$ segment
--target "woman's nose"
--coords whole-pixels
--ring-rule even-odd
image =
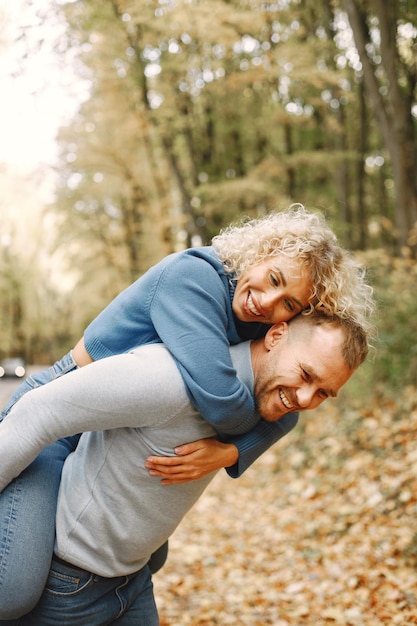
[[[264,310],[267,311],[272,312],[275,308],[279,307],[282,300],[282,292],[275,290],[274,291],[270,291],[264,294],[263,295],[261,304]]]

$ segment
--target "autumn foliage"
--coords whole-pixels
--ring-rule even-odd
[[[264,456],[237,482],[220,473],[171,539],[168,564],[154,578],[162,626],[326,626],[372,626],[417,624],[417,539],[415,521],[417,510],[417,453],[415,443],[417,424],[417,392],[409,386],[398,399],[373,402],[370,395],[362,397],[362,409],[354,410],[345,406],[343,399],[336,404],[330,402],[314,412],[304,414],[298,427]]]

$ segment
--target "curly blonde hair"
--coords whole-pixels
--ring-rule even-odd
[[[351,254],[340,246],[334,233],[321,214],[307,211],[302,204],[293,204],[286,211],[270,213],[264,217],[229,226],[212,239],[212,244],[227,272],[231,274],[231,280],[237,280],[246,269],[280,253],[298,260],[307,270],[313,289],[309,302],[311,307],[303,313],[307,314],[315,309],[320,310],[326,314],[351,320],[362,328],[368,336],[375,336],[375,328],[370,319],[375,309],[372,287],[365,281],[366,272],[364,267],[353,258]]]

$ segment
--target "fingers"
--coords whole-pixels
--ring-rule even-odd
[[[194,463],[188,463],[184,462],[184,457],[179,457],[177,463],[169,462],[165,464],[167,460],[172,461],[172,457],[149,457],[144,465],[149,471],[149,475],[161,478],[162,484],[179,484],[198,479],[207,473],[206,469],[202,471],[200,467]]]
[[[145,468],[149,470],[150,475],[170,478],[176,476],[193,474],[196,468],[192,464],[186,463],[180,458],[177,462],[166,462],[167,460],[171,461],[171,457],[149,457],[145,464]]]
[[[209,438],[188,443],[178,446],[175,450],[176,456],[149,456],[145,463],[145,468],[149,470],[149,475],[161,478],[161,483],[165,485],[186,483],[203,477],[215,470],[225,466],[223,459],[218,460],[219,451],[223,450],[225,445],[219,443],[215,438]]]
[[[185,470],[182,468],[178,471],[171,467],[172,468],[154,469],[150,469],[149,472],[150,476],[158,477],[161,478],[161,482],[163,485],[174,484],[180,484],[192,481],[197,479],[201,477],[201,473],[195,471],[190,469]]]
[[[202,449],[206,442],[206,440],[200,440],[188,443],[177,446],[174,450],[175,453],[182,456],[192,454]]]
[[[160,466],[167,467],[172,467],[179,466],[183,464],[183,460],[175,456],[170,456],[166,457],[160,456],[151,456],[146,459],[145,467],[150,468],[155,468]]]
[[[192,470],[180,466],[178,467],[151,465],[153,466],[144,465],[149,470],[149,474],[153,476],[169,477],[174,476],[182,475],[190,473]]]

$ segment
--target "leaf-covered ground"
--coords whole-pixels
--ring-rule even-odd
[[[365,411],[348,409],[328,403],[314,412],[305,414],[297,428],[254,464],[243,477],[234,481],[221,472],[172,537],[168,563],[153,579],[162,626],[246,626],[329,625],[346,626],[417,625],[417,392],[409,387],[394,401],[381,400]]]

